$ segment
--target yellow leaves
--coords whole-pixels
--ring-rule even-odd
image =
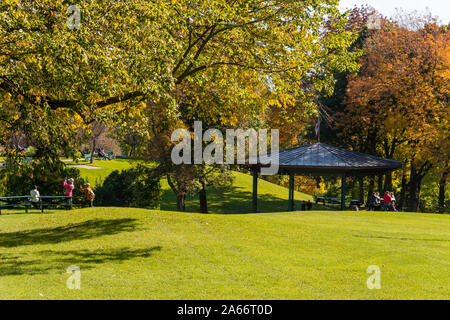
[[[270,99],[269,102],[269,104],[275,107],[282,108],[283,106],[278,99]]]

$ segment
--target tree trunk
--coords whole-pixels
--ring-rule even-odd
[[[183,193],[179,194],[177,194],[177,209],[180,211],[185,211],[186,195]]]
[[[94,154],[96,146],[96,140],[94,137],[93,141],[91,153],[90,163],[93,163],[94,161]]]
[[[206,188],[206,184],[205,181],[201,180],[202,188],[199,193],[200,207],[200,212],[203,213],[208,213],[207,202]]]
[[[316,188],[319,189],[320,187],[321,178],[320,177],[316,177],[314,178],[316,183]]]
[[[449,168],[447,167],[444,171],[439,182],[439,190],[438,205],[439,211],[440,213],[444,213],[446,208],[445,197],[446,185],[447,179],[449,172]]]
[[[384,139],[384,143],[385,157],[391,160],[394,156],[395,150],[397,146],[403,143],[405,141],[400,141],[396,138],[393,138],[393,139],[390,144],[388,139]],[[387,191],[392,191],[393,186],[392,185],[392,173],[389,173],[385,175],[385,179],[384,190]]]
[[[420,195],[418,194],[419,190],[420,177],[413,163],[411,163],[410,175],[409,188],[408,211],[415,212],[417,212],[419,199]]]
[[[385,175],[384,188],[385,191],[392,191],[392,173],[390,173]]]
[[[369,184],[367,196],[367,199],[370,199],[370,196],[373,194],[374,190],[375,183],[374,178],[374,176],[370,176],[369,179]]]
[[[423,178],[427,172],[431,169],[431,165],[428,163],[423,164],[419,170],[416,170],[415,166],[412,161],[411,164],[409,188],[408,210],[412,212],[417,212],[419,203],[420,195],[421,183]]]
[[[177,199],[177,210],[181,211],[185,211],[186,197],[186,192],[183,191],[179,188],[177,189],[171,178],[169,174],[166,175],[168,183],[172,190],[176,195]]]
[[[406,201],[406,194],[407,184],[406,175],[404,172],[402,175],[401,188],[401,190],[398,203],[397,205],[400,209],[405,207]]]

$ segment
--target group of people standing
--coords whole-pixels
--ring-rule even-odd
[[[93,207],[93,202],[95,198],[95,194],[91,188],[89,183],[85,183],[84,186],[80,186],[80,191],[82,192],[83,196],[83,205]],[[63,186],[65,190],[65,196],[73,197],[72,196],[73,190],[75,189],[74,180],[73,178],[68,178],[70,179],[65,178],[63,182]]]
[[[89,183],[85,183],[84,186],[80,186],[80,190],[83,195],[83,206],[93,207],[93,202],[95,198],[95,194],[91,188]],[[73,191],[75,188],[74,181],[73,177],[68,179],[66,177],[63,182],[64,194],[65,196],[72,197],[73,195]],[[40,194],[36,184],[30,192],[30,198],[31,202],[34,207],[39,207],[40,199]],[[69,201],[73,201],[70,198]]]
[[[368,201],[368,205],[369,211],[374,210],[379,210],[377,209],[381,207],[381,201],[383,201],[384,212],[385,211],[393,211],[397,212],[398,211],[395,204],[396,200],[394,193],[390,191],[386,191],[383,197],[383,199],[381,199],[379,192],[375,192],[369,197]]]

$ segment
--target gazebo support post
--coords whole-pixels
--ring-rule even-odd
[[[257,213],[257,191],[258,175],[258,171],[257,167],[255,167],[252,169],[253,179],[253,187],[252,204],[252,208],[253,212]]]
[[[341,178],[341,210],[343,211],[345,210],[345,206],[346,188],[346,176],[344,173]]]
[[[383,177],[382,175],[378,175],[378,191],[381,198],[383,197]]]
[[[290,211],[294,211],[294,175],[295,174],[291,173],[289,175],[289,197],[288,210]]]

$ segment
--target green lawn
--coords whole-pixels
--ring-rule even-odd
[[[417,299],[448,298],[450,294],[449,268],[450,254],[450,219],[446,215],[401,213],[397,214],[358,212],[309,212],[224,215],[216,214],[209,215],[116,208],[94,208],[57,213],[0,216],[0,299],[7,299],[278,299]],[[68,290],[65,282],[69,276],[65,271],[71,264],[81,267],[81,290]],[[368,265],[378,265],[381,270],[381,290],[369,290],[366,285]]]
[[[209,210],[214,213],[244,213],[251,212],[252,208],[252,176],[234,171],[235,180],[233,186],[229,189],[217,188],[219,189],[210,188],[208,191]],[[258,187],[258,207],[263,211],[270,211],[274,212],[285,211],[288,209],[288,189],[271,183],[264,180],[259,180]],[[119,160],[108,161],[102,160],[96,161],[92,164],[85,162],[78,163],[92,166],[101,167],[101,169],[89,169],[79,168],[82,177],[86,179],[94,186],[97,182],[101,182],[114,170],[123,170],[131,167],[133,163],[128,160],[118,159]],[[176,199],[165,178],[161,182],[162,192],[161,210],[176,210]],[[199,201],[197,195],[188,195],[186,210],[189,212],[199,212]],[[300,201],[305,200],[313,200],[313,197],[297,191],[294,196],[297,201],[297,207],[300,208]],[[68,163],[69,165],[74,163]]]
[[[11,210],[0,216],[0,299],[437,299],[450,297],[450,215],[404,213],[319,211],[246,214],[251,208],[251,176],[235,172],[235,182],[231,190],[208,190],[209,209],[214,214],[184,213],[173,212],[176,199],[163,180],[163,199],[160,211],[129,208],[96,208],[68,211],[53,211],[43,214],[34,209],[28,214]],[[259,208],[266,211],[286,211],[287,205],[288,189],[260,180],[259,187]],[[130,167],[130,162],[123,160],[94,162],[105,168],[97,170],[81,169],[83,177],[102,179],[112,170]],[[69,276],[65,271],[71,264],[81,267],[81,290],[68,290],[65,284]],[[381,290],[368,290],[366,283],[369,276],[366,271],[369,265],[377,265],[381,270]],[[188,199],[188,211],[198,211],[198,198],[193,196]],[[312,199],[308,195],[296,193],[296,199]]]
[[[94,186],[103,182],[103,181],[112,171],[117,170],[121,170],[131,168],[136,161],[129,160],[125,159],[110,160],[112,161],[104,160],[95,160],[92,164],[87,161],[82,161],[82,160],[77,163],[73,162],[66,162],[67,165],[84,165],[98,167],[101,169],[87,169],[79,168],[82,177],[86,179]]]

